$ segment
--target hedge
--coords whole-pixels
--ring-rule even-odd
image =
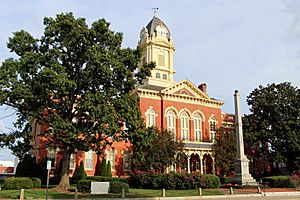
[[[33,187],[36,188],[41,188],[41,180],[38,178],[33,178],[35,177],[31,178],[31,179],[33,183]]]
[[[10,178],[6,178],[4,182],[4,188],[8,190],[15,190],[26,189],[30,189],[34,188],[34,184],[32,179],[27,177],[14,177]],[[35,183],[37,183],[37,180],[35,180]]]
[[[206,174],[208,175],[190,174],[168,173],[170,174],[148,174],[132,175],[129,182],[131,187],[137,188],[150,189],[174,189],[181,190],[196,189],[200,187],[203,188],[219,188],[220,186],[220,180],[218,176],[212,175]]]
[[[118,194],[122,192],[122,188],[123,190],[124,188],[125,192],[129,192],[129,185],[127,183],[116,181],[111,181],[110,184],[109,188],[109,192]]]
[[[91,191],[91,184],[92,180],[79,180],[77,183],[77,188],[79,192],[86,193],[90,193]]]
[[[299,186],[300,184],[300,178],[298,176],[294,175],[295,176],[277,176],[265,177],[263,178],[263,182],[267,182],[269,187],[273,187],[277,188],[284,187],[290,187],[295,188]]]
[[[86,180],[90,180],[100,182],[108,182],[112,180],[112,178],[111,177],[101,176],[90,176],[86,177]]]
[[[129,178],[123,178],[113,177],[112,176],[111,181],[117,181],[121,182],[126,183],[128,184],[129,182]]]
[[[109,192],[114,193],[121,193],[123,188],[127,192],[129,192],[129,185],[125,183],[117,181],[111,181],[109,185]],[[77,184],[78,191],[84,193],[90,193],[91,191],[91,182],[94,182],[94,180],[79,180]]]

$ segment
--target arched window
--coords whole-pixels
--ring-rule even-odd
[[[215,118],[213,117],[211,117],[209,121],[210,127],[210,141],[213,142],[214,142],[216,135],[216,126],[217,122]]]
[[[187,113],[185,112],[183,112],[180,117],[181,121],[181,139],[184,140],[189,140],[189,118]]]
[[[171,110],[170,109],[167,113],[167,130],[171,132],[174,136],[175,138],[176,134],[175,136],[176,132],[176,118],[175,113]]]
[[[160,73],[157,72],[156,74],[156,78],[160,79]]]
[[[155,126],[155,111],[152,109],[148,109],[146,113],[146,126],[148,127]]]
[[[167,80],[167,74],[163,74],[163,79],[166,80]]]
[[[188,95],[188,92],[186,90],[182,90],[180,93],[180,94],[187,95]]]
[[[197,113],[194,117],[194,141],[201,141],[202,139],[202,119],[200,115],[198,114]]]

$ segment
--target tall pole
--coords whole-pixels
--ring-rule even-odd
[[[240,159],[244,157],[244,145],[243,138],[242,121],[241,113],[240,102],[240,95],[238,90],[235,90],[234,98],[235,108],[235,119],[236,133],[236,137],[237,155],[237,159]]]
[[[46,200],[48,200],[48,193],[49,179],[50,172],[51,166],[51,161],[48,160],[47,163],[47,176],[46,191]]]
[[[238,90],[235,90],[234,96],[235,112],[235,117],[236,137],[236,145],[237,153],[235,163],[235,174],[232,180],[236,183],[243,185],[256,185],[256,183],[249,172],[249,161],[245,155],[244,152],[243,132],[242,125],[242,118],[240,104],[240,95]]]

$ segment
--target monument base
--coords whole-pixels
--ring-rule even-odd
[[[240,159],[236,159],[235,162],[235,174],[233,178],[232,177],[232,182],[241,185],[258,185],[256,181],[255,180],[249,172],[249,161],[245,155],[244,157]]]

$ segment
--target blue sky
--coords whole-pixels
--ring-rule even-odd
[[[236,89],[240,90],[242,109],[243,113],[249,113],[245,97],[254,89],[260,85],[289,81],[295,86],[300,87],[300,20],[299,16],[300,0],[188,0],[184,1],[174,0],[166,0],[162,1],[154,0],[84,0],[29,0],[25,1],[17,0],[1,0],[0,9],[0,23],[1,27],[0,40],[0,61],[13,56],[6,47],[6,43],[13,32],[23,29],[29,32],[36,37],[42,36],[43,28],[43,18],[47,16],[54,17],[57,13],[66,12],[73,12],[76,17],[85,17],[89,24],[102,17],[111,22],[111,29],[124,34],[123,47],[136,47],[141,28],[149,22],[153,16],[152,7],[159,7],[157,16],[168,26],[176,48],[174,60],[175,76],[176,80],[188,79],[196,85],[207,82],[207,91],[209,96],[225,101],[223,112],[234,113],[233,94]],[[7,132],[14,117],[4,117],[14,112],[0,106],[0,132]],[[5,150],[0,150],[0,159],[13,159]]]

